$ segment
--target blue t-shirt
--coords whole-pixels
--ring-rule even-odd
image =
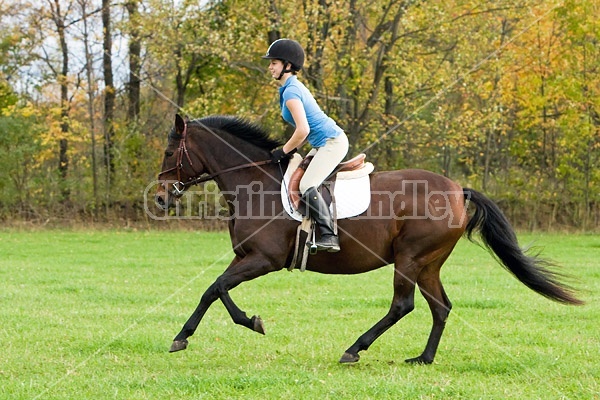
[[[304,107],[308,123],[310,130],[307,139],[311,146],[318,148],[324,146],[328,138],[334,138],[340,135],[343,131],[334,120],[329,117],[323,112],[310,92],[297,78],[298,77],[294,75],[289,77],[284,85],[279,88],[281,109],[283,119],[295,127],[295,124],[291,113],[287,107],[286,102],[291,99],[297,99],[301,101]]]

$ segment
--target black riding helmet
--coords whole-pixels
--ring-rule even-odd
[[[281,60],[285,63],[290,63],[292,67],[292,71],[286,71],[284,72],[299,71],[303,67],[305,56],[302,46],[296,41],[289,39],[278,39],[271,44],[268,49],[266,54],[261,58],[266,59],[277,59]]]

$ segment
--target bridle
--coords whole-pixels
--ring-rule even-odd
[[[181,172],[183,169],[184,154],[191,168],[193,165],[186,145],[187,131],[187,123],[184,123],[184,127],[179,144],[176,165],[173,167],[163,171],[158,174],[158,179],[160,182],[160,176],[175,170],[177,171],[177,181],[172,185],[173,189],[172,194],[176,197],[181,197],[187,187],[211,180],[217,176],[223,174],[230,172],[247,168],[256,167],[272,163],[270,159],[268,160],[253,162],[240,165],[224,169],[211,174],[200,176],[193,176],[188,179],[187,182],[182,182],[181,177]]]

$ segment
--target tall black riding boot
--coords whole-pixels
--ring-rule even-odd
[[[325,250],[329,252],[336,252],[340,251],[339,240],[334,231],[334,223],[328,206],[320,194],[315,187],[311,187],[304,193],[302,198],[308,209],[309,214],[319,227],[321,235],[319,240],[316,241],[317,250]]]

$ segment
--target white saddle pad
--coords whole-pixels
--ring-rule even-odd
[[[374,169],[373,163],[366,162],[364,167],[359,170],[351,171],[339,172],[334,187],[336,214],[337,219],[349,218],[361,214],[369,207],[371,195],[370,188],[370,174]],[[288,197],[288,185],[293,172],[297,169],[302,159],[301,155],[295,154],[290,160],[281,187],[281,195],[283,207],[292,218],[298,221],[302,221],[302,214],[293,208]],[[332,213],[334,209],[330,206]]]

